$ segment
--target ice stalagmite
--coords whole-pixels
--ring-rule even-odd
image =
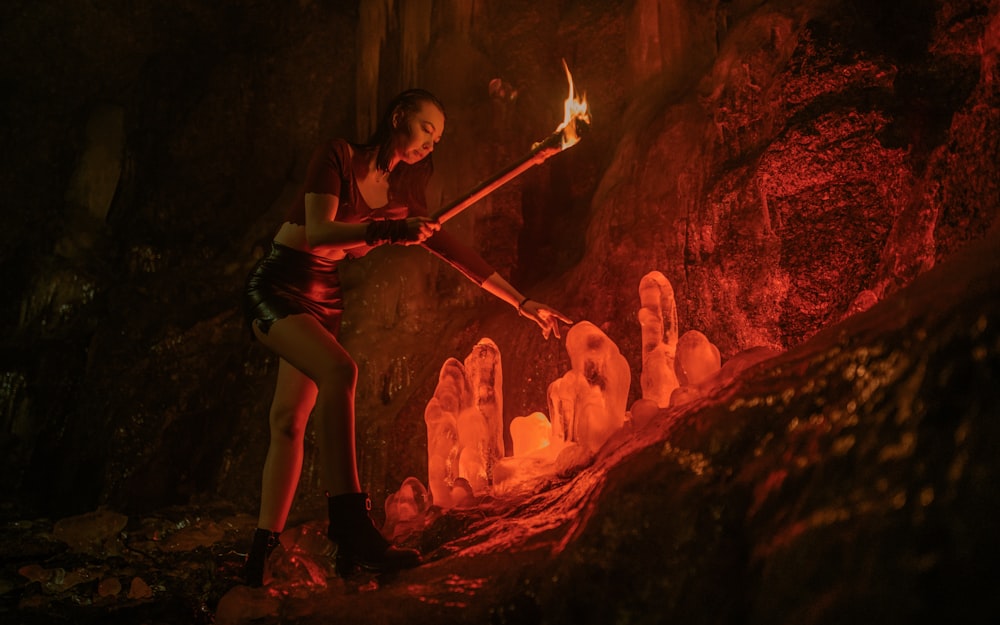
[[[606,440],[623,426],[631,375],[628,364],[613,341],[592,323],[584,321],[573,326],[567,335],[566,346],[571,362],[572,369],[549,386],[548,397],[554,439],[561,443],[575,442],[591,452],[596,452]]]
[[[492,340],[484,338],[476,345],[463,363],[450,357],[442,367],[435,393],[425,409],[425,421],[428,439],[428,482],[434,504],[447,508],[460,503],[459,499],[471,494],[484,494],[492,484],[495,466],[504,453],[503,438],[502,364],[499,350]]]
[[[530,415],[515,417],[510,424],[510,430],[513,447],[512,453],[513,457],[524,457],[550,447],[552,434],[552,427],[545,415],[539,412],[535,412]]]
[[[463,415],[459,422],[459,438],[463,447],[461,461],[469,467],[468,471],[460,469],[460,475],[468,479],[477,493],[493,483],[493,473],[496,463],[504,456],[503,427],[502,368],[500,351],[492,340],[483,337],[474,347],[465,360],[465,371],[472,393],[472,404],[474,409]]]
[[[721,369],[721,358],[719,349],[702,333],[696,330],[689,330],[679,340],[677,348],[676,369],[679,381],[683,384],[689,386],[696,386],[705,383]]]
[[[678,406],[703,396],[717,384],[716,378],[721,369],[721,358],[719,349],[702,333],[696,330],[691,330],[682,335],[678,343],[676,362],[676,370],[681,386],[674,391],[671,397],[671,406]]]
[[[639,285],[640,307],[638,314],[638,320],[641,327],[642,347],[642,369],[640,381],[643,399],[654,401],[659,408],[669,407],[672,392],[680,385],[675,370],[675,361],[678,339],[678,330],[676,306],[672,286],[665,276],[657,271],[651,271],[642,278]]]
[[[427,490],[417,478],[409,477],[402,484],[397,492],[389,495],[385,502],[386,521],[382,529],[383,534],[391,539],[396,540],[413,532],[422,529],[430,503]]]
[[[452,490],[459,476],[459,456],[461,452],[458,428],[460,414],[470,408],[472,394],[467,381],[463,364],[455,358],[449,358],[442,367],[434,395],[428,403],[424,416],[427,432],[428,468],[428,482],[434,504],[447,508],[453,505]]]
[[[554,473],[555,469],[554,465],[556,457],[562,446],[552,440],[552,427],[547,417],[542,412],[535,412],[529,415],[514,417],[509,424],[512,443],[512,456],[501,458],[497,464],[494,476],[493,491],[494,495],[501,496],[512,492],[533,479]]]

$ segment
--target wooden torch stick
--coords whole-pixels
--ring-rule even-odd
[[[560,130],[534,145],[530,152],[524,157],[485,180],[462,197],[440,208],[430,216],[442,223],[454,217],[469,207],[534,166],[541,163],[562,150],[563,131]]]

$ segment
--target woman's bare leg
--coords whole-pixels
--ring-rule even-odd
[[[314,382],[282,358],[279,363],[276,387],[270,410],[270,442],[263,471],[261,501],[258,527],[279,533],[284,529],[301,472],[303,453],[303,442],[306,425],[316,397],[317,389]]]
[[[274,322],[266,336],[255,329],[258,340],[276,353],[303,377],[314,382],[314,416],[320,455],[320,473],[324,488],[332,495],[361,492],[356,460],[354,415],[354,398],[357,376],[357,365],[340,344],[316,319],[307,315],[294,315]],[[285,484],[287,503],[289,507],[301,464],[301,444],[308,412],[302,417],[301,400],[304,396],[303,385],[294,375],[286,374],[285,379],[289,385],[287,395],[282,388],[282,371],[279,366],[279,386],[275,397],[282,395],[284,408],[276,416],[272,409],[272,441],[283,431],[300,444],[292,488]],[[274,474],[291,475],[291,469],[286,456],[277,455],[275,463],[285,469],[273,469]],[[265,516],[265,495],[262,499],[261,521]],[[288,517],[286,506],[281,523]],[[284,500],[274,497],[274,504]],[[274,486],[282,484],[279,477]],[[270,451],[265,472],[271,459]],[[275,521],[278,517],[269,512]],[[293,404],[300,407],[288,409]]]

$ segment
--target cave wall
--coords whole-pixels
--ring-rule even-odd
[[[559,60],[565,58],[593,107],[594,128],[581,144],[531,171],[450,225],[529,294],[601,327],[622,349],[638,379],[637,281],[650,269],[664,272],[676,289],[681,330],[700,329],[719,346],[725,359],[751,346],[785,349],[886,296],[987,230],[1000,203],[997,77],[998,2],[983,0],[922,0],[918,2],[690,0],[337,3],[102,3],[10,3],[3,11],[0,63],[6,80],[3,183],[10,217],[0,239],[0,265],[7,280],[0,366],[5,505],[67,515],[103,504],[134,510],[222,497],[254,510],[275,361],[245,333],[238,306],[243,277],[273,232],[315,141],[334,135],[360,137],[373,107],[403,87],[419,84],[439,93],[449,110],[445,140],[435,154],[434,201],[447,201],[518,156],[557,124],[566,87]],[[343,341],[361,365],[358,424],[362,480],[378,501],[408,475],[426,477],[422,414],[445,357],[463,357],[481,336],[490,336],[504,353],[506,419],[545,408],[545,387],[569,367],[563,349],[420,250],[387,248],[345,270],[348,305]],[[299,506],[305,510],[318,501],[314,446],[309,444]],[[488,91],[494,77],[507,85],[503,94]]]
[[[9,454],[3,492],[18,493],[17,505],[63,513],[113,501],[141,509],[180,501],[215,489],[218,470],[243,453],[263,454],[260,413],[268,404],[263,383],[271,363],[252,349],[239,316],[239,291],[247,263],[273,232],[285,187],[294,188],[316,137],[352,132],[356,9],[339,2],[280,7],[268,3],[132,2],[53,2],[5,4],[1,40],[5,93],[3,179],[8,217],[0,252],[9,295],[3,301],[4,448]]]
[[[647,269],[661,269],[676,288],[682,329],[704,330],[726,356],[759,344],[787,349],[868,302],[884,298],[967,240],[981,236],[992,221],[998,203],[997,176],[995,51],[979,54],[986,29],[995,27],[995,9],[987,16],[987,5],[841,3],[763,3],[727,29],[712,67],[683,86],[662,85],[626,125],[626,134],[595,198],[586,259],[573,271],[574,292],[600,294],[593,315],[608,320],[614,337],[634,335],[632,313],[615,304],[621,293],[597,288],[616,279],[632,286]],[[961,229],[952,228],[956,214],[964,215]]]

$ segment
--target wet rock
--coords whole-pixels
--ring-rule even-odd
[[[278,598],[265,590],[253,589],[243,586],[236,586],[220,599],[216,614],[216,622],[220,625],[237,625],[263,619],[270,617],[277,618],[281,603]]]
[[[128,522],[128,517],[119,513],[104,508],[93,512],[63,519],[56,522],[53,528],[53,536],[59,540],[69,545],[72,550],[84,552],[117,551],[116,542],[120,534]]]
[[[141,577],[134,577],[130,582],[129,586],[128,597],[130,599],[139,601],[153,597],[153,591],[147,583]]]

